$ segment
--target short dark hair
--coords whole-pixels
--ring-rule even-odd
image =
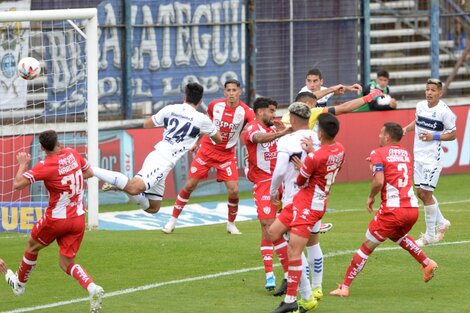
[[[339,130],[339,121],[336,116],[333,115],[329,113],[323,113],[318,116],[318,123],[319,127],[329,140],[330,139],[334,139],[337,134]]]
[[[384,77],[388,79],[390,78],[389,72],[385,70],[381,69],[383,70],[379,70],[377,73],[377,77]]]
[[[186,102],[196,105],[200,102],[203,96],[204,90],[203,86],[195,82],[193,82],[187,84],[185,90]]]
[[[298,93],[294,101],[295,102],[304,102],[310,99],[317,100],[317,98],[314,93],[307,91],[302,92]]]
[[[253,110],[256,112],[258,109],[267,108],[271,105],[275,106],[277,109],[278,104],[277,101],[274,100],[270,98],[264,97],[259,97],[257,98],[256,98],[253,104]]]
[[[443,85],[442,81],[438,80],[440,79],[434,78],[430,78],[428,79],[426,84],[428,85],[429,84],[433,84],[437,86],[439,88],[437,89],[442,89]]]
[[[41,145],[45,150],[49,151],[53,151],[56,146],[58,142],[58,137],[57,133],[53,130],[48,130],[40,133],[39,137],[39,141]]]
[[[388,122],[384,124],[385,129],[385,133],[386,133],[390,136],[393,141],[398,142],[400,141],[403,136],[403,129],[401,125],[397,123],[393,122]]]
[[[226,88],[228,84],[236,84],[238,88],[239,87],[241,86],[241,85],[239,81],[235,79],[231,78],[231,79],[226,80],[224,84],[224,88]]]
[[[314,69],[311,69],[307,72],[306,77],[307,79],[307,76],[311,75],[315,75],[319,77],[319,79],[322,79],[322,75],[321,71],[317,68],[312,68]]]

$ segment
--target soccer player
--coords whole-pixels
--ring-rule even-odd
[[[385,123],[380,132],[379,139],[380,147],[372,151],[370,155],[371,168],[373,173],[372,185],[366,205],[369,212],[374,213],[373,205],[375,201],[375,197],[380,191],[382,201],[379,209],[369,225],[364,242],[354,256],[346,272],[343,283],[329,295],[345,297],[349,296],[349,286],[363,268],[372,252],[388,238],[410,253],[422,266],[425,283],[431,280],[437,267],[437,263],[427,257],[408,233],[418,219],[418,201],[413,191],[411,155],[399,144],[404,132],[398,123]]]
[[[206,115],[197,111],[197,106],[201,103],[203,94],[203,87],[197,83],[188,83],[185,89],[184,104],[168,105],[155,114],[144,121],[143,128],[152,128],[164,125],[163,139],[155,145],[155,149],[147,155],[140,171],[131,179],[119,172],[111,171],[93,167],[93,172],[95,176],[109,184],[116,186],[119,190],[123,190],[129,195],[132,202],[138,203],[141,208],[148,213],[154,214],[158,212],[163,198],[166,178],[168,174],[182,156],[194,146],[200,136],[206,134],[215,142],[221,142],[222,138],[216,127]],[[102,190],[110,190],[110,186],[105,184]]]
[[[283,209],[269,228],[268,234],[270,239],[274,242],[283,236],[290,228],[290,224],[292,217],[292,208],[291,204],[295,195],[298,191],[298,187],[295,182],[298,172],[294,159],[303,160],[307,154],[301,142],[308,137],[311,142],[316,135],[309,127],[309,119],[311,112],[310,108],[306,104],[299,102],[294,102],[289,107],[291,125],[294,132],[279,139],[277,147],[278,152],[276,166],[274,170],[270,191],[271,202],[275,205],[279,205],[279,188],[282,184],[283,193],[282,198]],[[310,284],[307,274],[308,263],[307,259],[303,256],[304,275],[301,276],[301,287],[298,289],[301,296],[300,306],[304,309],[309,310],[315,308],[323,294],[317,292],[313,293]],[[281,285],[273,296],[280,296],[286,293],[287,287],[287,274]],[[316,235],[319,231],[320,222],[318,223],[318,227],[314,231]]]
[[[425,246],[440,241],[451,224],[442,214],[437,201],[433,193],[437,185],[442,168],[443,150],[441,141],[453,141],[456,137],[456,117],[450,109],[441,99],[443,94],[442,89],[442,82],[437,79],[429,79],[426,84],[426,100],[417,103],[415,120],[404,128],[405,133],[415,130],[414,147],[414,182],[418,197],[423,201],[424,207],[426,227],[426,232],[415,242],[420,246]],[[436,223],[437,225],[437,235],[436,232]]]
[[[180,190],[174,205],[172,216],[162,230],[165,233],[169,234],[174,231],[177,219],[188,202],[191,194],[196,188],[200,180],[207,179],[209,170],[214,167],[217,171],[217,181],[223,181],[226,187],[228,195],[228,213],[227,232],[236,235],[242,234],[234,224],[237,215],[239,198],[238,195],[238,176],[237,161],[235,153],[235,148],[242,130],[246,124],[255,118],[253,110],[240,100],[241,93],[240,82],[233,79],[228,79],[224,84],[224,92],[225,98],[214,100],[209,104],[207,112],[218,128],[222,136],[222,143],[214,142],[207,138],[202,139],[201,144],[194,160],[192,161],[185,186]]]
[[[15,295],[20,296],[24,294],[26,284],[37,262],[39,252],[56,240],[59,246],[59,265],[64,272],[76,279],[81,286],[88,291],[90,298],[91,312],[99,312],[104,292],[103,288],[95,284],[92,279],[83,267],[74,261],[84,235],[85,227],[85,215],[86,209],[83,202],[84,192],[84,179],[94,176],[88,163],[76,150],[69,148],[62,148],[59,143],[57,133],[52,130],[42,132],[39,136],[39,141],[46,156],[44,160],[37,163],[32,169],[28,170],[28,166],[31,160],[31,155],[24,152],[18,152],[17,157],[19,168],[13,182],[13,189],[22,190],[37,181],[42,180],[49,194],[49,203],[42,218],[35,224],[28,239],[25,251],[17,274],[8,269],[6,275],[6,281],[12,288]]]
[[[344,160],[344,149],[341,144],[336,143],[334,139],[339,130],[339,122],[335,116],[327,113],[321,113],[318,118],[318,137],[321,143],[318,149],[308,154],[299,173],[296,177],[296,185],[299,189],[290,205],[284,208],[279,219],[286,227],[290,227],[290,236],[288,248],[288,256],[289,260],[287,293],[284,300],[273,313],[282,313],[300,310],[305,312],[315,307],[306,307],[304,302],[297,303],[297,292],[303,275],[303,251],[308,242],[315,241],[319,250],[318,233],[320,221],[326,210],[328,195],[337,174],[341,167]],[[316,301],[322,298],[322,292],[320,296],[313,294]],[[321,291],[321,280],[319,286]]]
[[[389,85],[390,75],[388,71],[384,70],[380,70],[377,72],[377,76],[375,80],[371,80],[364,89],[362,95],[368,95],[372,90],[377,89],[381,90],[384,95],[390,95],[390,89]],[[355,112],[370,111],[377,111],[392,110],[397,108],[397,102],[395,98],[390,98],[388,104],[379,104],[374,100],[367,104],[365,104],[359,108],[355,110]]]
[[[275,167],[277,156],[277,139],[293,131],[290,127],[286,128],[281,122],[277,122],[276,127],[274,119],[276,115],[277,102],[269,98],[260,97],[255,100],[253,105],[253,109],[256,115],[256,119],[247,124],[246,130],[243,135],[248,153],[247,166],[247,178],[254,183],[253,192],[257,213],[261,226],[261,239],[260,248],[263,260],[266,277],[265,289],[272,290],[276,287],[275,277],[273,271],[273,245],[276,252],[285,272],[287,272],[287,243],[283,236],[273,242],[268,239],[268,229],[275,219],[278,207],[270,202],[269,192],[271,183],[272,174]]]
[[[317,97],[318,98],[317,105],[319,107],[326,107],[330,98],[334,95],[344,94],[347,91],[356,91],[354,92],[362,91],[362,87],[358,84],[354,84],[350,86],[337,85],[343,88],[337,88],[333,90],[328,90],[328,87],[323,87],[323,80],[321,71],[317,68],[313,68],[307,72],[305,81],[306,85],[298,92],[308,92],[315,93]],[[327,91],[326,94],[318,95],[316,92],[320,91]]]

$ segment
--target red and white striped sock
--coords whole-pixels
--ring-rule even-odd
[[[371,250],[367,248],[365,244],[362,244],[362,245],[354,255],[345,275],[343,285],[347,287],[349,287],[352,282],[364,267],[367,261],[369,256],[372,252]]]
[[[181,213],[185,206],[188,202],[191,194],[190,192],[185,191],[184,187],[183,189],[181,189],[176,199],[173,210],[172,216],[177,219]]]
[[[281,238],[274,242],[273,241],[274,249],[282,266],[284,273],[288,273],[288,244],[284,237],[281,237]]]
[[[25,283],[29,280],[29,276],[30,276],[35,267],[37,262],[36,261],[38,256],[39,255],[26,252],[25,252],[21,263],[18,272],[18,278],[19,282],[24,283]]]
[[[66,273],[71,276],[75,278],[84,289],[88,289],[87,288],[93,281],[92,279],[84,269],[79,264],[71,263],[67,268],[67,269]]]
[[[238,209],[239,198],[238,197],[236,198],[228,198],[228,222],[229,222],[233,223],[237,217]]]
[[[291,303],[295,301],[296,302],[298,289],[302,273],[302,262],[301,258],[296,260],[289,260],[288,273],[288,281],[287,290],[285,298],[285,302],[287,303]]]
[[[273,246],[271,241],[265,239],[261,239],[260,245],[261,255],[262,255],[265,272],[266,274],[274,272],[273,271]]]

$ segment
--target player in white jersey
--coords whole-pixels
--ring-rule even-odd
[[[428,79],[426,86],[426,100],[418,103],[416,109],[416,119],[404,128],[404,133],[415,130],[414,147],[414,181],[418,197],[423,201],[425,214],[426,228],[426,232],[416,241],[419,246],[423,246],[437,242],[441,240],[451,223],[441,214],[437,200],[432,193],[436,187],[442,168],[442,164],[443,150],[441,141],[453,141],[456,137],[456,116],[444,102],[440,99],[443,94],[441,81],[437,79]]]
[[[308,71],[306,75],[305,81],[306,85],[298,93],[305,92],[310,92],[315,94],[318,98],[317,103],[317,107],[326,107],[330,98],[334,95],[338,95],[343,94],[348,91],[353,91],[355,92],[362,91],[362,87],[358,84],[354,84],[350,86],[339,85],[327,88],[323,86],[323,80],[321,71],[317,68],[313,68]],[[320,91],[331,91],[325,95],[323,94],[320,96],[316,93]],[[342,88],[336,88],[340,86]]]
[[[199,136],[206,134],[216,143],[222,142],[222,137],[208,116],[195,110],[198,104],[202,101],[203,87],[196,83],[189,83],[185,89],[184,104],[170,105],[162,109],[156,114],[144,120],[144,128],[150,128],[164,126],[165,129],[162,140],[155,145],[155,150],[148,154],[141,169],[134,178],[130,179],[122,173],[94,167],[92,168],[95,176],[127,193],[133,202],[138,203],[143,210],[153,214],[159,211],[164,192],[166,177],[179,159],[196,144]]]
[[[305,159],[307,153],[302,146],[303,140],[307,139],[312,142],[316,135],[309,127],[310,109],[305,103],[295,102],[289,106],[290,118],[290,123],[294,132],[284,136],[278,140],[277,151],[278,152],[276,166],[274,170],[270,190],[270,196],[273,204],[279,204],[279,188],[282,183],[282,202],[283,208],[281,213],[271,225],[268,232],[271,240],[273,241],[277,240],[290,229],[290,222],[292,214],[292,201],[299,188],[295,182],[299,172],[293,162],[296,158],[301,160]],[[321,283],[314,288],[315,293],[313,295],[307,273],[308,263],[306,256],[302,255],[303,275],[301,275],[301,281],[299,290],[302,299],[298,303],[304,309],[309,310],[316,307],[319,299],[323,296],[321,289]],[[320,220],[315,226],[312,237],[316,237],[317,241],[321,222]],[[307,250],[311,256],[318,255],[311,250]],[[322,275],[322,271],[317,273],[312,273],[315,277]],[[315,245],[315,250],[317,253],[320,245]],[[283,280],[283,284],[287,284],[287,280]],[[276,293],[276,295],[282,295],[282,293]]]

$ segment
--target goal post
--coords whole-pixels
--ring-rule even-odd
[[[17,160],[11,156],[4,156],[10,147],[12,154],[21,150],[17,143],[20,136],[37,134],[45,129],[53,129],[64,134],[59,139],[64,138],[74,140],[78,137],[86,147],[86,157],[91,166],[99,166],[98,135],[98,21],[96,8],[79,9],[18,11],[0,12],[0,24],[13,23],[10,29],[0,29],[0,34],[9,39],[8,44],[17,44],[20,40],[10,39],[18,33],[19,24],[23,22],[41,28],[34,23],[63,22],[64,36],[51,36],[46,39],[47,35],[42,34],[42,27],[39,31],[35,29],[31,33],[41,32],[32,39],[36,41],[48,40],[50,51],[65,49],[64,42],[72,38],[80,38],[78,43],[71,43],[63,58],[71,58],[62,62],[62,68],[72,63],[74,68],[78,65],[83,67],[76,70],[81,72],[72,78],[65,72],[60,72],[54,55],[39,44],[35,48],[30,41],[26,46],[29,54],[32,50],[46,54],[50,54],[48,61],[41,60],[44,66],[50,63],[54,64],[55,68],[46,68],[42,74],[47,77],[26,83],[21,81],[18,83],[25,84],[24,91],[28,88],[27,97],[28,104],[24,107],[5,110],[0,107],[1,122],[0,129],[0,135],[2,160]],[[98,227],[98,178],[91,178],[87,180],[88,192],[88,227],[94,229]],[[13,183],[2,178],[12,174],[14,166],[1,171],[5,173],[0,179],[2,184]],[[63,81],[68,80],[68,85],[60,84],[50,87],[46,85],[58,77]],[[10,76],[12,82],[1,82],[7,88],[14,87],[13,80],[18,79],[15,65],[15,73]],[[64,94],[64,99],[57,99],[49,95],[57,95],[58,90]],[[75,55],[81,50],[81,45],[85,46],[86,56]],[[74,34],[65,33],[65,29],[75,30]],[[7,65],[8,73],[12,73],[12,64]],[[62,29],[54,25],[53,31],[58,32]],[[5,202],[5,198],[0,198],[0,202]],[[77,135],[81,130],[85,134]],[[80,25],[75,24],[78,19]],[[0,186],[3,191],[6,187]],[[79,81],[80,76],[84,82]],[[14,196],[12,191],[12,202]]]

